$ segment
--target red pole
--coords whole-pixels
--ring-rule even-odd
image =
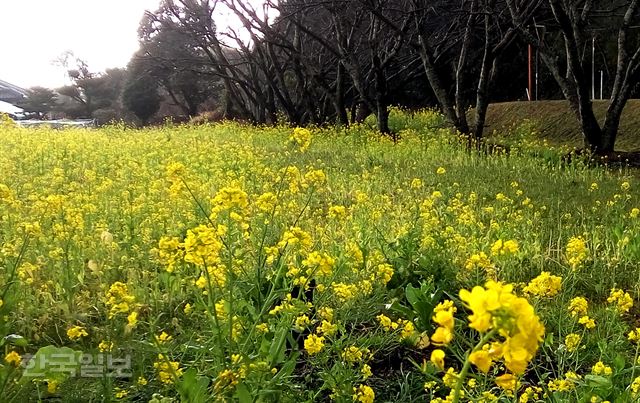
[[[530,102],[532,99],[533,82],[532,61],[532,46],[528,44],[528,97]]]

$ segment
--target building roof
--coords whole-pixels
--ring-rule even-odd
[[[0,100],[8,101],[12,101],[21,99],[29,95],[27,90],[7,82],[0,79]]]

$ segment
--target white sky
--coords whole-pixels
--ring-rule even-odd
[[[59,57],[64,51],[71,50],[78,57],[86,61],[91,72],[99,72],[111,67],[124,67],[138,48],[137,29],[145,10],[157,10],[161,0],[0,0],[0,79],[25,88],[38,85],[53,88],[68,84],[64,68],[52,65],[52,61]],[[218,28],[229,23],[228,16],[221,16]]]
[[[146,9],[156,10],[161,0],[0,0],[0,13],[2,21],[0,25],[0,49],[2,53],[0,64],[0,79],[27,88],[37,85],[54,88],[67,83],[64,68],[52,65],[52,61],[67,50],[73,51],[75,55],[87,61],[91,71],[102,71],[109,67],[124,67],[134,52],[138,49],[137,30],[141,18]]]

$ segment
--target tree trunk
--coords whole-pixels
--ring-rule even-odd
[[[469,134],[469,129],[466,120],[462,121],[457,116],[454,106],[454,102],[448,92],[447,88],[442,80],[432,59],[431,51],[429,48],[423,35],[419,35],[420,45],[419,53],[422,60],[426,75],[429,82],[443,113],[459,132],[463,134]]]
[[[602,139],[600,145],[603,153],[610,153],[614,151],[615,144],[620,123],[621,116],[629,96],[630,90],[629,88],[625,88],[620,92],[619,96],[611,100],[607,111],[602,131]]]
[[[350,111],[350,124],[355,124],[357,121],[358,107],[358,103],[354,101],[351,106]]]
[[[487,109],[489,104],[489,86],[495,59],[494,55],[491,48],[491,34],[490,17],[488,13],[485,13],[484,22],[484,34],[485,32],[483,56],[476,93],[475,122],[475,126],[472,134],[475,139],[480,139],[483,135]]]
[[[369,104],[361,100],[358,104],[355,121],[354,123],[360,123],[364,122],[371,112],[371,110],[368,105]]]
[[[473,26],[476,16],[476,0],[472,0],[470,5],[469,16],[467,20],[458,59],[458,63],[455,69],[455,107],[456,117],[460,122],[459,127],[468,129],[463,134],[469,131],[468,126],[468,122],[466,116],[466,107],[464,97],[466,62],[469,49],[471,45],[471,35]],[[485,52],[488,47],[488,43],[485,43]],[[485,14],[485,21],[490,17]],[[488,32],[486,32],[486,37],[488,37]]]
[[[379,132],[385,135],[392,135],[389,126],[389,112],[386,104],[377,100],[377,110],[376,114],[377,120],[377,125]]]
[[[338,61],[336,81],[335,101],[335,105],[337,117],[338,124],[345,127],[349,126],[349,121],[345,105],[344,94],[344,79],[345,69],[342,63]]]
[[[385,135],[390,135],[391,133],[389,126],[389,121],[388,119],[389,115],[387,101],[387,85],[386,76],[379,57],[377,54],[372,57],[372,66],[374,70],[375,80],[375,95],[376,109],[377,125],[379,132]]]

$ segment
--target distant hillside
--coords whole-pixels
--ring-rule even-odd
[[[534,101],[532,102],[511,102],[491,104],[488,111],[486,133],[490,135],[494,130],[502,132],[525,119],[533,120],[542,137],[555,144],[566,144],[578,147],[583,145],[581,132],[577,121],[566,101]],[[640,99],[635,99],[628,102],[622,116],[618,140],[616,144],[616,149],[622,151],[640,151]],[[597,117],[601,123],[606,113],[607,101],[594,101],[594,109]]]

